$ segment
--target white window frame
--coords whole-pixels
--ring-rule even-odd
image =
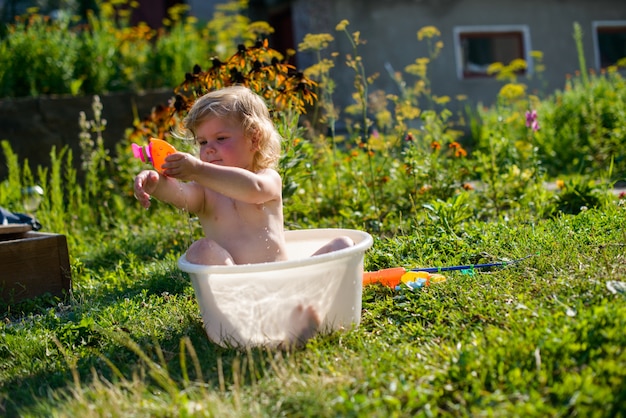
[[[528,25],[478,25],[474,26],[456,26],[453,30],[457,76],[459,80],[474,80],[474,78],[468,78],[464,77],[463,66],[463,51],[461,43],[461,35],[471,33],[494,33],[519,32],[522,34],[523,46],[523,58],[527,64],[526,74],[531,75],[533,72],[533,62],[531,58],[531,47],[530,30]]]
[[[611,21],[592,21],[592,33],[593,39],[594,57],[594,61],[595,67],[598,71],[602,68],[600,60],[600,48],[598,36],[598,28],[605,28],[622,27],[626,28],[626,20],[613,20]]]

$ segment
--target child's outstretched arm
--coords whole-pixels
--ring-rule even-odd
[[[265,169],[255,173],[243,168],[206,163],[186,153],[176,153],[167,157],[163,167],[167,176],[186,181],[192,181],[213,191],[237,200],[253,204],[258,204],[273,200],[280,199],[282,191],[282,182],[280,176],[275,170]]]
[[[144,170],[135,177],[134,184],[134,194],[142,206],[146,209],[150,207],[150,199],[152,195],[159,200],[167,202],[181,209],[185,209],[193,213],[202,204],[203,194],[201,189],[196,185],[183,183],[175,179],[160,174],[156,171],[152,170]]]

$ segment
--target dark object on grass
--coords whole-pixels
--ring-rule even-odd
[[[0,207],[0,225],[19,224],[25,224],[30,225],[33,230],[37,231],[41,229],[41,224],[34,218],[28,215],[19,213],[15,213],[11,212],[4,208]]]

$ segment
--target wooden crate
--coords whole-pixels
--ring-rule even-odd
[[[0,226],[0,300],[5,304],[17,303],[25,299],[40,296],[46,293],[58,296],[63,296],[69,293],[71,285],[71,276],[66,236],[58,234],[35,232],[30,231],[30,227],[11,226]]]

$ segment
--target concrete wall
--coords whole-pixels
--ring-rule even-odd
[[[195,16],[202,21],[207,21],[211,20],[215,10],[215,6],[223,3],[224,5],[225,1],[217,0],[186,0],[185,2],[190,8],[190,14]]]
[[[8,140],[13,150],[22,161],[27,158],[33,171],[37,165],[49,166],[50,161],[49,155],[53,145],[58,150],[68,144],[73,151],[74,160],[78,167],[80,163],[79,128],[78,122],[80,112],[84,111],[89,121],[93,119],[92,103],[93,97],[42,97],[35,98],[0,99],[0,140]],[[111,150],[115,148],[115,143],[124,138],[126,129],[132,128],[134,113],[141,118],[150,114],[152,108],[160,104],[166,104],[173,95],[170,89],[140,94],[126,93],[109,94],[100,96],[103,107],[103,118],[107,120],[107,127],[103,134],[105,145]],[[7,176],[6,160],[0,150],[0,182]]]

